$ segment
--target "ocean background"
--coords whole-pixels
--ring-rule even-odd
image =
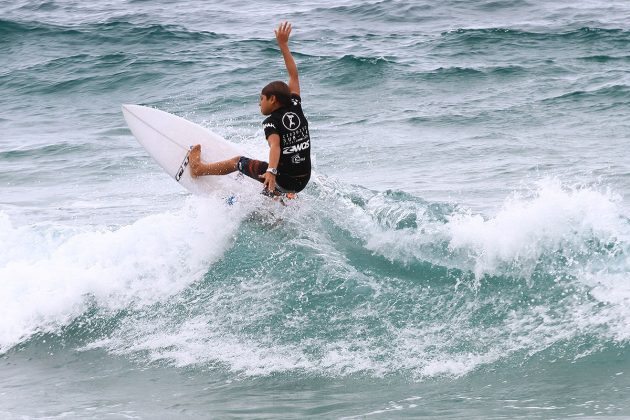
[[[4,419],[341,418],[545,418],[630,416],[630,4],[626,1],[417,0],[280,2],[96,0],[18,1],[0,3],[0,416]],[[121,114],[121,103],[135,103],[159,108],[201,124],[249,150],[252,157],[268,157],[257,101],[264,84],[287,76],[272,31],[285,18],[294,23],[291,45],[300,71],[303,106],[310,123],[315,170],[310,186],[285,208],[261,196],[243,197],[228,206],[225,190],[204,198],[190,195],[158,167],[131,135]]]

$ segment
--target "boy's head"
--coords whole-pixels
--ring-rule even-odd
[[[290,99],[291,93],[287,84],[281,81],[274,81],[265,86],[262,90],[260,100],[260,107],[262,115],[269,115],[278,108],[290,106]]]

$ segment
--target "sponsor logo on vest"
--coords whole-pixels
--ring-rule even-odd
[[[283,150],[283,154],[292,154],[309,148],[310,146],[310,141],[308,140],[301,143],[292,146],[284,147]]]
[[[296,164],[302,163],[301,162],[306,160],[306,158],[302,158],[299,154],[296,154],[291,158],[293,163]]]
[[[283,115],[282,120],[282,122],[285,127],[286,128],[291,131],[293,131],[300,127],[301,122],[297,114],[293,112],[287,112]]]

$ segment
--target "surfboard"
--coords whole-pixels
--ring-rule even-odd
[[[192,193],[202,195],[216,192],[231,193],[241,192],[245,188],[254,188],[255,182],[245,182],[237,176],[238,172],[222,176],[204,176],[192,179],[188,165],[188,153],[192,145],[201,144],[201,159],[206,162],[213,162],[227,159],[244,154],[243,150],[237,145],[226,140],[219,135],[199,125],[180,117],[161,110],[139,105],[123,104],[122,109],[123,115],[133,135],[155,161],[177,182]]]

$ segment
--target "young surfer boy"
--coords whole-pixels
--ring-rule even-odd
[[[289,75],[288,85],[281,81],[271,82],[262,89],[259,106],[262,114],[268,116],[263,122],[264,133],[270,147],[269,162],[260,161],[241,156],[237,156],[224,161],[205,163],[200,160],[201,145],[192,146],[189,156],[189,166],[193,177],[208,175],[223,175],[237,171],[264,184],[264,191],[271,194],[300,192],[307,185],[311,173],[310,150],[310,139],[307,121],[302,111],[298,73],[297,67],[288,46],[288,42],[292,27],[290,23],[284,21],[274,32]]]

